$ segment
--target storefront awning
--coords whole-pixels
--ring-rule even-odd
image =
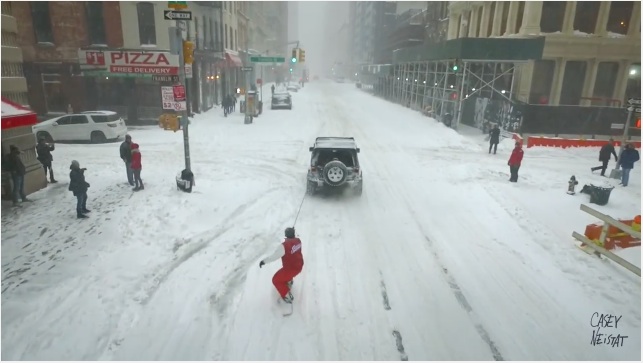
[[[1,109],[1,129],[3,130],[18,127],[35,125],[37,122],[37,117],[35,113],[27,108],[13,102],[3,97],[1,99],[2,104]]]
[[[226,60],[230,66],[235,67],[240,67],[244,66],[239,56],[226,51],[225,56]]]

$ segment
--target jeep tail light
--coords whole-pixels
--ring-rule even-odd
[[[354,167],[353,170],[355,173],[359,173],[359,167]]]
[[[311,172],[316,172],[316,167],[315,166],[311,166],[311,170],[310,168]]]

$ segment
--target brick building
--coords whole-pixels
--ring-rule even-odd
[[[54,115],[67,112],[70,106],[74,110],[83,110],[90,109],[95,100],[90,99],[88,89],[92,85],[79,75],[78,49],[94,44],[109,47],[121,47],[123,43],[118,2],[55,2],[12,2],[13,15],[18,21],[18,43],[22,48],[24,60],[24,71],[29,90],[29,103],[34,111],[41,115]]]

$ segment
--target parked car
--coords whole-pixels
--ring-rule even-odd
[[[311,163],[307,175],[307,193],[313,195],[320,189],[348,190],[352,192],[357,196],[361,196],[363,188],[363,179],[358,157],[360,150],[357,146],[354,137],[317,137],[314,146],[310,147],[311,157]]]
[[[290,93],[281,91],[283,92],[276,92],[272,95],[271,104],[271,109],[284,108],[291,110],[292,108],[292,98],[290,94]]]
[[[121,138],[127,134],[127,127],[125,122],[116,112],[110,111],[89,111],[75,114],[68,114],[51,119],[32,126],[32,132],[39,138],[45,138],[46,142],[69,141],[89,141],[93,143],[100,143]]]
[[[287,86],[287,91],[298,92],[301,87],[298,84],[290,83]]]

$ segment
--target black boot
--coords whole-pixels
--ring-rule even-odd
[[[89,217],[81,213],[77,213],[77,218],[80,219],[84,219]]]

